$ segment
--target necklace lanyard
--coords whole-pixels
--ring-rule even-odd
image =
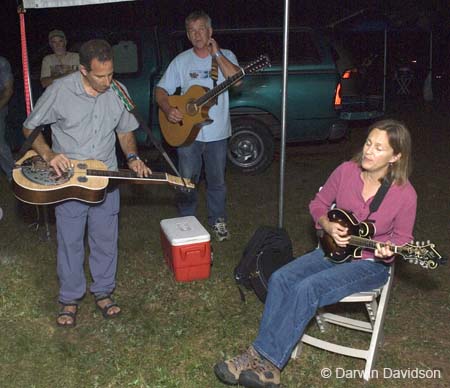
[[[215,56],[212,57],[211,67],[210,76],[213,81],[213,87],[214,89],[217,85],[218,77],[218,64]],[[213,105],[217,105],[217,97],[215,97],[212,101]]]

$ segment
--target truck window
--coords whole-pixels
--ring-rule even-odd
[[[221,47],[229,49],[233,51],[241,64],[250,62],[262,54],[267,54],[273,65],[279,65],[282,63],[283,47],[283,32],[280,30],[264,30],[258,31],[253,29],[249,31],[242,30],[238,31],[234,30],[230,31],[222,30],[215,31],[214,34]],[[304,31],[292,30],[289,35],[289,63],[299,65],[321,63],[321,58],[315,42],[310,31]],[[180,52],[192,48],[190,43],[184,35],[179,37],[178,43],[176,48],[178,52],[172,54],[175,55]]]
[[[119,74],[136,73],[138,70],[138,56],[137,45],[133,41],[127,40],[125,41],[120,41],[116,44],[112,46],[113,50],[114,60],[114,71]]]

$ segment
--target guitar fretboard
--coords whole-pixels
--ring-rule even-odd
[[[350,239],[350,245],[358,246],[359,247],[374,250],[376,249],[376,245],[379,243],[381,247],[389,247],[394,253],[398,253],[401,254],[405,248],[401,246],[397,246],[380,242],[373,240],[352,235]]]
[[[147,177],[138,177],[134,171],[110,171],[100,170],[86,169],[86,175],[90,176],[105,177],[113,179],[124,179],[139,180],[162,181],[167,181],[167,177],[166,173],[157,172],[152,174]]]
[[[194,102],[195,105],[199,106],[203,105],[220,94],[234,83],[240,79],[244,77],[245,73],[242,69],[236,73],[232,76],[228,78],[223,82],[200,97],[196,100]]]

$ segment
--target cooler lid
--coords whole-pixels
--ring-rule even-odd
[[[195,216],[188,216],[182,217],[161,220],[160,223],[161,228],[169,242],[174,246],[210,241],[210,235],[206,229],[200,223]]]

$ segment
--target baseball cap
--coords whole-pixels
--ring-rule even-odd
[[[64,32],[60,30],[56,30],[56,29],[49,32],[48,39],[50,40],[54,37],[60,37],[66,40],[66,37]]]

